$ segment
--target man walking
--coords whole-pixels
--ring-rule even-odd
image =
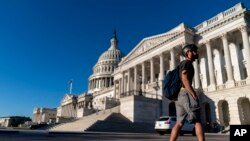
[[[170,141],[175,141],[177,138],[179,133],[185,122],[187,119],[190,123],[194,123],[195,127],[195,132],[198,139],[198,141],[205,141],[204,133],[203,130],[200,118],[200,106],[198,97],[192,86],[192,81],[194,74],[194,68],[192,64],[195,59],[198,59],[198,55],[197,51],[198,49],[196,45],[194,44],[190,44],[185,46],[182,50],[182,54],[186,59],[180,63],[180,74],[182,83],[182,87],[180,93],[179,93],[177,101],[175,101],[177,118],[177,121],[171,132]]]

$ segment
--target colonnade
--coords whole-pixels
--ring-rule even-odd
[[[63,117],[76,117],[76,109],[77,109],[75,104],[74,106],[72,101],[71,103],[64,105],[61,106],[62,111],[61,109],[62,112],[61,115]]]
[[[152,57],[147,59],[140,63],[136,64],[121,72],[122,76],[114,82],[116,86],[115,93],[116,97],[124,93],[128,92],[132,90],[137,92],[141,88],[145,92],[149,91],[154,85],[154,83],[159,82],[159,86],[161,86],[161,82],[168,71],[173,69],[183,58],[181,55],[181,49],[183,45],[178,46],[174,47],[169,50],[156,54]],[[203,86],[201,82],[201,75],[199,61],[197,60],[193,63],[195,71],[194,81],[193,82],[193,86],[197,89],[207,87],[208,91],[213,91],[217,89],[216,78],[215,71],[214,56],[213,52],[214,48],[211,44],[214,40],[220,40],[221,44],[222,45],[218,47],[223,51],[220,52],[224,58],[223,58],[225,62],[225,66],[222,66],[224,64],[220,64],[223,69],[225,67],[225,74],[226,78],[222,78],[226,80],[224,83],[225,88],[235,87],[235,82],[234,77],[235,73],[233,69],[232,60],[233,56],[231,54],[229,44],[233,41],[229,40],[229,36],[235,38],[241,38],[241,37],[233,37],[234,35],[229,32],[226,32],[212,39],[205,40],[202,44],[198,45],[200,49],[201,48],[206,47],[202,50],[205,51],[204,56],[200,56],[200,58],[206,58],[207,68],[208,72],[204,78],[208,79],[208,86]],[[243,61],[245,62],[245,66],[247,71],[247,79],[249,79],[250,73],[250,52],[249,37],[246,26],[242,26],[238,28],[238,32],[240,31],[242,37],[243,51],[244,56],[243,57],[244,60],[238,60],[239,64]],[[239,66],[238,64],[238,69],[243,69]],[[223,77],[223,72],[217,72],[222,74]],[[238,43],[236,47],[239,47]]]
[[[89,81],[89,90],[104,88],[111,87],[113,84],[113,77],[103,77],[99,78],[96,78]]]

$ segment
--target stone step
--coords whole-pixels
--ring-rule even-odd
[[[86,131],[103,132],[119,132],[136,133],[155,133],[154,126],[153,124],[145,123],[133,123],[131,122],[127,119],[121,114],[117,113],[118,114],[113,114],[111,115],[106,119],[102,121],[98,121],[94,124],[85,130]]]
[[[51,131],[83,131],[87,128],[94,124],[95,122],[104,120],[109,117],[112,113],[116,113],[119,112],[119,106],[118,106],[111,109],[106,110],[97,112],[97,113],[92,114],[88,116],[83,117],[75,120],[71,122],[65,123],[60,124],[49,129]]]

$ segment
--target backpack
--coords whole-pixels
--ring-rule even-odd
[[[182,86],[182,84],[180,74],[180,67],[179,65],[173,70],[168,72],[163,81],[163,92],[164,96],[170,100],[176,100],[180,91],[180,90]]]

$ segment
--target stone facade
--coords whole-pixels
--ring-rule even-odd
[[[50,108],[36,108],[33,110],[33,114],[32,121],[34,123],[54,123],[56,119],[57,109],[53,108],[52,109]]]
[[[245,8],[243,4],[239,3],[233,7],[216,15],[193,28],[187,26],[183,23],[165,33],[145,38],[126,56],[122,59],[114,73],[114,85],[116,86],[114,92],[117,98],[124,95],[137,95],[140,89],[145,97],[158,98],[162,100],[162,115],[169,115],[174,114],[174,103],[162,97],[162,81],[167,72],[175,67],[183,58],[181,55],[181,49],[185,44],[194,43],[198,45],[200,57],[199,61],[194,62],[195,74],[193,85],[199,94],[202,106],[202,117],[204,123],[211,122],[216,122],[224,126],[231,124],[250,124],[250,119],[249,115],[250,109],[249,95],[250,77],[250,57],[249,34],[249,26],[250,11]],[[129,112],[127,117],[131,118]]]
[[[93,74],[89,78],[89,87],[88,94],[93,97],[89,99],[85,98],[82,100],[76,96],[69,96],[59,109],[61,116],[72,117],[79,117],[84,116],[83,111],[77,112],[80,102],[86,108],[91,101],[91,108],[97,110],[107,109],[120,104],[120,110],[123,115],[134,122],[154,122],[155,118],[162,115],[175,115],[175,107],[174,102],[167,99],[162,95],[162,81],[169,70],[174,68],[184,59],[181,54],[182,47],[190,43],[194,43],[198,45],[200,59],[193,63],[195,70],[195,75],[193,84],[201,100],[202,110],[202,123],[218,123],[224,126],[231,124],[250,124],[250,104],[249,100],[250,94],[250,38],[249,33],[250,11],[245,8],[242,3],[239,3],[225,11],[224,11],[194,27],[188,27],[186,24],[182,23],[166,33],[144,38],[130,53],[123,57],[121,52],[117,50],[117,40],[115,35],[111,40],[111,46],[108,51],[102,54],[99,59],[93,70]],[[154,118],[145,118],[153,115]]]

